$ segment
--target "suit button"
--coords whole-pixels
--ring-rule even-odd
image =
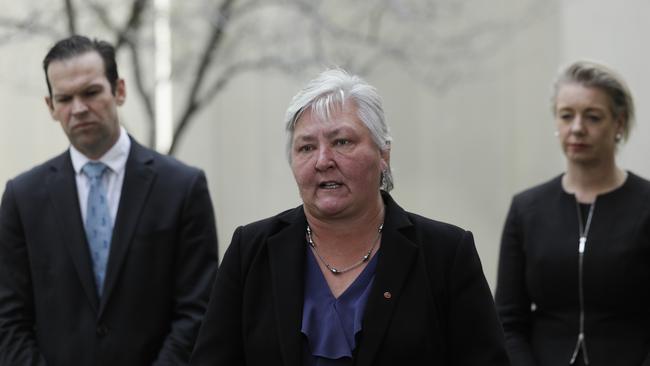
[[[107,335],[108,333],[108,328],[104,325],[99,325],[96,330],[97,335],[101,337],[103,337]]]

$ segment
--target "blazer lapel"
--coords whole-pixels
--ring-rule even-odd
[[[268,239],[268,245],[272,287],[279,331],[279,337],[285,366],[297,366],[301,364],[301,333],[302,311],[304,292],[304,263],[306,243],[304,238],[305,236],[306,220],[301,207],[291,212],[295,215],[291,219],[288,227]]]
[[[60,221],[61,235],[71,257],[83,288],[94,311],[98,310],[98,300],[90,256],[86,239],[83,222],[81,215],[74,171],[69,154],[67,151],[52,162],[51,173],[48,177],[46,183],[49,187],[50,197],[55,210],[58,214],[56,218]]]
[[[139,145],[135,140],[131,139],[131,148],[125,168],[125,173],[118,210],[114,226],[106,277],[99,312],[100,318],[115,286],[127,252],[133,237],[141,213],[155,178],[156,174],[152,166],[153,162],[153,153]]]
[[[416,258],[418,247],[398,230],[412,225],[406,214],[387,194],[383,196],[386,204],[386,216],[373,286],[367,302],[362,326],[363,332],[358,349],[356,366],[371,366],[375,356],[390,322],[396,304],[400,301],[401,291]]]

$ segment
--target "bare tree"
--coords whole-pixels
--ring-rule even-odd
[[[175,119],[172,145],[167,153],[173,154],[196,115],[242,73],[277,70],[288,75],[298,75],[328,65],[338,65],[365,76],[389,63],[395,64],[416,80],[436,91],[444,91],[468,74],[472,61],[490,56],[510,37],[535,19],[549,7],[549,2],[543,0],[507,1],[499,6],[517,7],[514,18],[512,8],[505,12],[492,2],[477,0],[371,0],[350,2],[346,0],[198,0],[176,2],[172,11],[172,24],[174,45],[173,82],[185,94]],[[0,17],[0,43],[10,42],[18,37],[42,36],[59,38],[65,34],[95,32],[97,26],[112,36],[118,52],[129,52],[137,92],[146,115],[149,134],[148,144],[153,147],[156,136],[156,118],[153,103],[155,82],[149,66],[153,49],[153,20],[155,11],[152,0],[125,0],[108,3],[100,0],[65,0],[57,7],[43,0],[43,4],[27,5],[23,15],[16,17]]]

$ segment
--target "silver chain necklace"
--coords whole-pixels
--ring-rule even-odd
[[[335,275],[339,275],[345,273],[354,269],[362,265],[368,261],[374,249],[377,245],[381,236],[383,225],[382,223],[378,228],[378,234],[371,247],[365,255],[357,262],[352,265],[342,269],[339,269],[331,265],[325,261],[318,251],[317,247],[313,239],[311,229],[308,224],[306,230],[308,244],[310,245],[317,257],[325,266],[331,273]]]

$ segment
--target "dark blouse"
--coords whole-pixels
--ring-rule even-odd
[[[366,303],[374,278],[377,259],[377,255],[373,256],[359,276],[355,280],[338,298],[334,297],[312,251],[307,249],[306,253],[305,280],[305,286],[301,332],[305,337],[303,352],[303,361],[306,366],[341,366],[353,364],[353,354],[356,348],[356,339],[362,328],[362,321]]]
[[[588,206],[578,216],[575,196],[564,191],[559,177],[516,195],[513,199],[503,231],[496,296],[497,309],[502,321],[513,366],[532,365],[542,366],[568,365],[576,346],[580,321],[579,276],[579,217],[586,218]],[[630,172],[626,181],[619,189],[597,196],[583,257],[584,335],[590,365],[610,365],[629,366],[650,365],[650,183]]]

